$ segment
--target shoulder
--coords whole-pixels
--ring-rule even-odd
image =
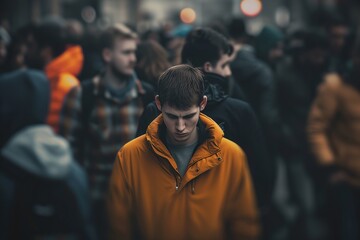
[[[246,160],[246,156],[243,150],[239,145],[232,141],[226,138],[223,138],[220,145],[221,153],[222,156],[226,162],[233,164],[238,164],[243,165]]]
[[[227,105],[231,107],[233,107],[240,110],[247,110],[251,109],[250,105],[246,102],[242,100],[230,97],[226,98],[223,102],[223,104]]]
[[[118,154],[123,155],[140,155],[145,152],[149,151],[148,145],[145,134],[142,135],[132,140],[127,143],[119,150]]]

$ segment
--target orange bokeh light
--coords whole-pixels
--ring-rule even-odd
[[[183,23],[189,24],[194,22],[196,18],[196,14],[194,10],[191,8],[185,8],[181,10],[180,14],[180,18]]]
[[[262,8],[262,3],[258,0],[243,0],[240,5],[240,8],[244,15],[252,17],[256,16],[261,12]]]

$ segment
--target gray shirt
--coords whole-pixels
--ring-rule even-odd
[[[168,138],[166,138],[167,146],[171,154],[175,160],[178,168],[178,172],[183,176],[185,174],[189,161],[190,161],[196,147],[198,143],[197,140],[195,143],[188,145],[173,145]]]

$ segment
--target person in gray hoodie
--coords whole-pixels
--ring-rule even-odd
[[[75,212],[79,213],[76,232],[71,234],[79,239],[94,239],[95,235],[92,226],[87,182],[85,173],[73,159],[68,142],[62,138],[55,135],[50,126],[44,124],[48,112],[50,92],[48,79],[41,72],[33,70],[20,70],[0,75],[0,185],[0,239],[32,239],[32,237],[22,235],[34,226],[23,226],[25,220],[33,209],[18,209],[17,203],[33,198],[33,193],[27,189],[36,189],[34,183],[61,182],[71,193],[76,202],[76,210],[69,219],[62,219],[65,225],[69,222],[75,222],[70,218],[75,218]],[[70,202],[66,194],[60,193],[60,202]],[[60,230],[63,226],[50,226]],[[24,189],[29,194],[24,196],[24,191],[18,189]],[[58,232],[63,236],[68,233]],[[52,191],[43,194],[51,195]],[[23,198],[19,198],[19,191]],[[58,209],[63,212],[67,209]],[[45,214],[43,207],[41,212]],[[51,210],[46,213],[51,214]]]

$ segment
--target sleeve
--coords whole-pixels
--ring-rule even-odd
[[[328,132],[330,125],[334,118],[337,112],[338,107],[337,90],[339,86],[340,82],[334,79],[329,79],[328,77],[325,81],[319,88],[318,94],[311,108],[308,119],[308,123],[307,130],[310,147],[316,158],[320,164],[326,165],[330,165],[334,163],[334,154],[330,146],[328,136]]]
[[[67,140],[69,141],[74,157],[77,161],[81,163],[83,159],[82,158],[82,150],[83,146],[82,137],[81,114],[81,87],[77,86],[72,89],[67,95],[64,100],[60,116],[59,127],[59,135],[63,136]]]
[[[133,239],[135,216],[133,213],[133,202],[132,197],[131,190],[128,183],[124,169],[122,165],[122,151],[121,149],[116,158],[110,180],[109,190],[107,198],[107,208],[109,220],[109,239]]]
[[[242,161],[236,161],[239,166],[235,166],[235,169],[241,170],[236,172],[237,176],[234,176],[234,183],[231,189],[230,197],[228,207],[226,212],[228,217],[227,222],[227,226],[229,239],[233,239],[254,240],[260,238],[261,231],[259,215],[258,211],[254,192],[251,178],[247,164],[244,154],[240,151],[242,153],[241,156],[236,156],[237,160],[242,158]]]
[[[244,139],[242,140],[242,144],[239,144],[244,150],[246,154],[256,193],[258,204],[261,214],[265,214],[268,210],[270,204],[276,176],[275,162],[272,161],[273,158],[269,157],[268,151],[263,133],[258,121],[253,111],[250,106],[245,109],[245,113],[241,115],[243,118],[244,126],[248,126],[244,130],[245,132],[241,135]]]

